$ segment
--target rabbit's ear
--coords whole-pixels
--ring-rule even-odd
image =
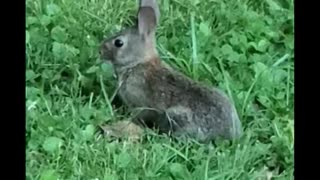
[[[151,7],[153,10],[155,14],[156,22],[157,25],[159,22],[160,16],[160,12],[158,4],[156,1],[157,0],[138,0],[140,1],[139,5],[140,9],[142,7]]]
[[[152,33],[154,33],[156,25],[156,19],[155,14],[153,8],[149,7],[140,7],[138,15],[138,29],[140,34],[143,35],[148,36]]]

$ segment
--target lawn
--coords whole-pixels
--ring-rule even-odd
[[[239,113],[244,130],[243,136],[237,142],[217,141],[211,144],[201,144],[191,140],[186,142],[173,140],[168,137],[157,135],[149,131],[138,144],[125,139],[121,141],[113,141],[101,135],[97,128],[101,124],[128,119],[130,115],[120,106],[114,106],[112,102],[116,89],[111,65],[101,62],[98,53],[98,47],[103,38],[115,32],[124,26],[133,24],[137,9],[136,1],[106,0],[26,0],[26,112],[26,179],[55,180],[59,179],[72,180],[118,180],[153,179],[157,180],[174,179],[216,180],[293,179],[294,165],[293,155],[294,137],[294,28],[293,0],[159,0],[161,15],[160,25],[157,30],[157,46],[162,59],[191,78],[224,90],[233,100]]]

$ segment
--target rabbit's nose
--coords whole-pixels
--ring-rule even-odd
[[[102,54],[107,50],[109,49],[109,48],[108,44],[104,42],[104,43],[101,44],[100,48],[99,53]]]
[[[105,43],[102,43],[99,50],[100,55],[102,55],[105,51],[105,50],[107,47]]]
[[[100,48],[99,53],[101,55],[103,55],[103,51],[104,52],[102,48]]]

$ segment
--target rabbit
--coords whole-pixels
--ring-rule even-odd
[[[160,12],[156,0],[141,0],[137,16],[137,22],[134,26],[126,28],[109,38],[103,40],[99,50],[101,58],[105,61],[111,62],[116,73],[118,85],[118,95],[126,106],[132,109],[141,108],[142,110],[135,119],[134,122],[140,125],[158,129],[160,133],[166,133],[176,137],[187,137],[195,139],[201,142],[206,142],[220,138],[229,140],[233,140],[241,137],[242,133],[242,126],[236,109],[234,105],[225,93],[217,88],[207,86],[190,78],[177,70],[174,69],[160,59],[156,46],[156,40],[155,35],[160,16]]]

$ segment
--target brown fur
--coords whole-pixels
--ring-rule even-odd
[[[204,142],[220,137],[228,139],[234,139],[240,137],[242,130],[241,124],[236,109],[225,93],[215,88],[209,87],[193,80],[179,72],[162,63],[155,47],[155,29],[154,25],[157,18],[148,17],[156,14],[151,10],[158,8],[155,0],[141,0],[150,2],[140,4],[148,4],[152,7],[140,7],[138,15],[138,27],[133,27],[118,34],[121,34],[103,42],[101,49],[102,56],[111,60],[118,75],[119,89],[118,93],[123,102],[130,108],[144,108],[133,122],[140,124],[159,129],[160,132],[169,133],[175,136],[185,136],[194,138]],[[117,38],[124,40],[125,45],[122,47],[113,47],[112,41]]]

